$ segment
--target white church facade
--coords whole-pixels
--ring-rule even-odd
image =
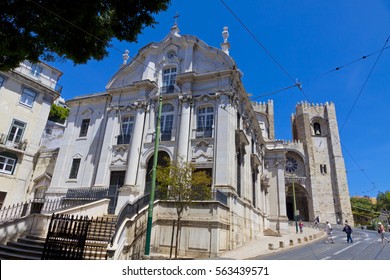
[[[296,207],[302,220],[311,221],[317,216],[335,223],[337,219],[352,219],[344,161],[342,156],[334,105],[330,103],[320,105],[298,104],[292,120],[293,140],[288,142],[274,139],[274,115],[273,102],[252,103],[241,81],[241,73],[229,53],[228,30],[224,28],[221,49],[210,46],[195,36],[179,34],[178,26],[174,25],[168,35],[158,43],[151,43],[142,48],[130,62],[124,54],[124,64],[108,83],[105,92],[76,97],[67,101],[70,112],[50,187],[45,194],[47,198],[63,197],[69,189],[86,188],[108,188],[116,194],[108,212],[118,214],[126,204],[136,201],[150,190],[158,101],[162,96],[161,132],[159,150],[159,157],[167,156],[173,160],[179,157],[210,174],[212,181],[211,190],[222,192],[227,198],[227,204],[210,209],[221,209],[211,226],[209,216],[202,214],[201,206],[196,212],[197,223],[188,214],[183,237],[183,250],[217,254],[263,236],[265,230],[270,229],[282,234],[288,231],[289,221],[293,220],[292,184],[295,189]],[[153,245],[156,252],[169,243],[164,238],[170,236],[170,227],[156,221]],[[211,241],[205,245],[199,240],[199,236]],[[158,220],[158,211],[164,208],[161,204],[155,212]]]

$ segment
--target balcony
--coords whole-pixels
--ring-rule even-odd
[[[20,65],[20,66],[11,71],[24,75],[22,76],[26,76],[31,79],[35,80],[39,83],[52,89],[58,93],[61,93],[63,87],[57,83],[57,81],[52,79],[48,76],[43,75],[42,73],[35,75],[31,73],[31,68],[27,67],[27,65],[21,64]]]
[[[163,86],[160,88],[160,92],[163,94],[167,94],[174,93],[174,85],[170,85],[166,86]]]
[[[117,139],[117,145],[124,144],[130,144],[131,136],[131,134],[126,134],[122,135],[119,135]]]
[[[10,148],[13,150],[25,151],[28,143],[29,142],[25,139],[22,141],[16,142],[12,142],[7,140],[7,135],[3,133],[1,134],[0,135],[0,145]]]
[[[170,131],[162,131],[161,134],[161,141],[170,141],[172,136],[172,131],[168,130]]]
[[[212,133],[213,129],[211,128],[198,128],[196,132],[196,138],[212,138]]]

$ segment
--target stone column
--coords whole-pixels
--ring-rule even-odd
[[[152,142],[154,138],[155,129],[156,123],[155,125],[156,119],[156,106],[158,103],[154,101],[151,101],[149,105],[149,120],[148,125],[146,138],[146,142],[148,143]]]
[[[145,108],[144,104],[137,104],[136,106],[137,115],[136,113],[135,121],[128,153],[127,166],[124,187],[132,187],[134,188],[136,184],[136,180],[139,166],[138,167],[139,159],[141,152],[141,148],[143,137],[144,124],[145,116]]]
[[[190,126],[191,114],[191,102],[192,100],[190,96],[186,95],[180,98],[181,104],[180,126],[179,130],[178,149],[178,154],[184,161],[188,161],[188,147],[190,136],[190,132],[191,124]]]
[[[286,203],[285,182],[284,171],[285,165],[284,154],[279,156],[283,156],[283,158],[278,158],[275,163],[277,170],[277,184],[278,206],[278,212],[279,228],[279,232],[282,233],[288,233],[289,229],[288,228],[288,221],[286,207]]]

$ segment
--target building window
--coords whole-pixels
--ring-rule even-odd
[[[26,123],[19,121],[14,119],[7,138],[7,142],[13,145],[21,143],[22,138],[24,131],[26,127]]]
[[[0,192],[0,210],[2,208],[5,200],[5,198],[7,194],[6,192]]]
[[[163,70],[162,81],[162,87],[161,92],[164,93],[173,93],[174,89],[174,85],[176,82],[177,67],[172,67]]]
[[[212,137],[212,131],[214,119],[214,112],[213,107],[205,107],[198,109],[197,124],[197,133],[196,137],[199,138],[208,138]]]
[[[5,77],[0,76],[0,88],[3,84],[5,79],[3,78]]]
[[[256,206],[256,187],[257,175],[258,173],[254,170],[252,170],[252,204],[255,208]]]
[[[40,66],[36,64],[32,64],[31,69],[31,73],[30,71],[31,75],[32,75],[36,77],[39,77],[41,74],[43,70],[44,69]]]
[[[165,104],[162,106],[161,123],[161,141],[169,141],[171,140],[173,124],[174,116],[174,109],[173,105],[169,104]]]
[[[79,137],[86,137],[87,135],[88,130],[90,122],[90,119],[83,119],[82,121]]]
[[[34,199],[44,199],[46,194],[47,188],[46,186],[42,186],[44,187],[40,187],[35,190],[34,195]]]
[[[11,174],[14,172],[17,161],[17,157],[12,154],[5,152],[1,153],[0,154],[0,173]]]
[[[327,168],[326,164],[320,164],[320,170],[321,174],[327,174]]]
[[[242,154],[241,149],[238,149],[237,154],[236,170],[237,174],[236,180],[237,188],[236,190],[239,197],[240,196],[241,198],[241,170],[242,158]]]
[[[117,145],[118,144],[129,144],[132,135],[134,124],[134,116],[124,116],[123,118],[122,116],[121,130],[120,134],[118,137]]]
[[[79,169],[81,160],[80,158],[75,158],[77,159],[73,159],[73,160],[70,173],[69,178],[70,179],[76,179],[78,174]]]
[[[20,101],[19,101],[20,103],[29,107],[32,107],[35,100],[37,94],[33,91],[29,89],[25,88],[26,89],[23,89],[22,95]]]
[[[317,135],[321,135],[321,125],[318,123],[314,123],[313,127],[314,129],[314,134]]]

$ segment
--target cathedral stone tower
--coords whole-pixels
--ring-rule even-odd
[[[312,213],[314,217],[319,216],[322,223],[327,220],[331,223],[337,223],[338,219],[343,223],[346,219],[352,224],[353,220],[344,161],[342,154],[335,108],[333,103],[311,105],[307,103],[299,103],[296,108],[296,114],[292,116],[293,136],[294,140],[302,142],[306,158],[307,185],[310,189],[309,193],[312,195],[311,204]]]

